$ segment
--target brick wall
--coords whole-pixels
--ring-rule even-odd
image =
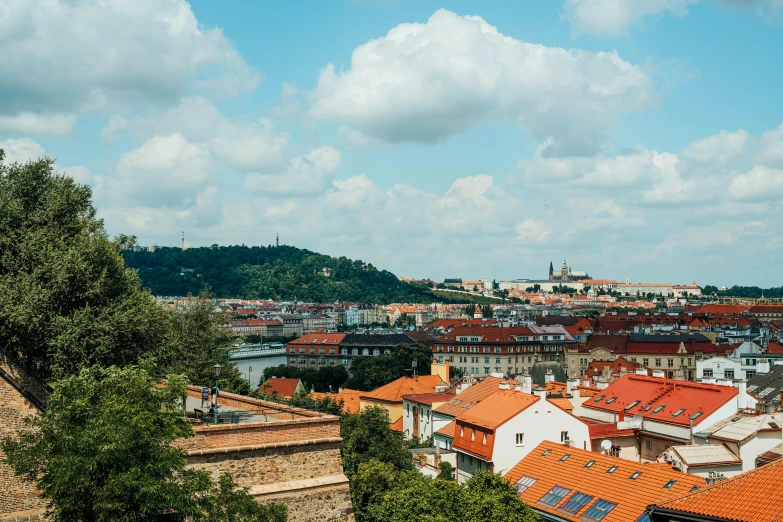
[[[33,485],[18,478],[10,467],[1,462],[4,456],[0,450],[0,520],[36,520],[45,506],[43,501]],[[28,416],[36,414],[37,410],[23,397],[19,391],[2,377],[0,377],[0,437],[12,435],[24,428],[24,419]],[[0,367],[10,375],[9,369],[0,359]]]
[[[188,467],[209,470],[215,479],[224,472],[230,473],[240,486],[249,488],[258,485],[313,479],[320,477],[340,474],[343,472],[338,441],[305,445],[285,446],[274,446],[246,451],[226,452],[203,454],[191,454],[188,458]]]

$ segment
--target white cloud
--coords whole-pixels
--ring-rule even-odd
[[[755,158],[757,162],[767,165],[783,168],[783,123],[775,129],[763,132],[760,137],[758,154]]]
[[[643,69],[622,59],[614,52],[592,52],[549,47],[520,41],[504,35],[479,17],[462,16],[440,9],[424,24],[400,24],[383,37],[365,43],[353,50],[350,69],[338,72],[331,63],[322,70],[312,97],[312,114],[317,118],[338,120],[362,133],[391,142],[415,141],[432,143],[463,131],[482,122],[510,119],[525,127],[539,142],[550,141],[545,155],[560,155],[594,153],[602,146],[616,117],[624,112],[642,110],[657,102],[649,75]]]
[[[15,163],[13,162],[24,163],[45,156],[45,151],[40,144],[29,138],[21,138],[19,139],[9,139],[0,142],[0,148],[5,151],[5,163]]]
[[[115,140],[118,134],[126,130],[130,124],[122,115],[114,115],[101,130],[100,133],[101,138],[106,142],[111,142]]]
[[[527,219],[516,226],[516,231],[521,239],[534,243],[542,243],[547,240],[550,234],[550,230],[547,229],[543,223],[531,219]]]
[[[60,114],[42,115],[29,112],[24,112],[9,116],[0,116],[0,134],[31,135],[45,135],[62,136],[70,134],[73,126],[76,120],[76,116],[72,114]],[[0,110],[2,110],[2,100],[0,100]]]
[[[328,187],[342,163],[342,157],[340,152],[332,147],[324,146],[311,151],[306,155],[297,157],[291,160],[284,172],[273,174],[262,174],[250,173],[245,176],[245,189],[257,193],[284,195],[314,195],[323,193]]]
[[[746,131],[741,129],[734,132],[721,131],[717,134],[695,142],[691,144],[683,150],[681,154],[685,159],[703,164],[716,165],[729,165],[746,153],[751,143],[755,139]]]
[[[680,17],[688,15],[687,7],[692,4],[696,4],[700,0],[566,0],[563,9],[562,16],[570,23],[573,35],[582,34],[602,35],[614,37],[627,35],[630,29],[642,19],[649,16],[667,13]]]
[[[783,198],[783,170],[769,168],[764,166],[756,165],[747,173],[737,176],[728,188],[727,191],[730,198],[743,201],[757,201]]]
[[[168,136],[157,136],[144,143],[141,147],[125,153],[121,156],[117,166],[117,181],[121,182],[119,198],[129,197],[153,206],[166,206],[177,207],[190,201],[200,188],[213,178],[215,165],[207,149],[202,145],[189,143],[179,132]]]

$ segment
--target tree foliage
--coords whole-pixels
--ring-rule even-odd
[[[413,362],[416,361],[416,369],[418,374],[429,374],[432,360],[432,350],[422,345],[414,346],[401,344],[392,347],[391,353],[374,356],[367,356],[355,357],[351,364],[351,376],[345,383],[345,387],[358,390],[366,391],[373,390],[403,376],[412,376]]]
[[[347,415],[343,418],[341,425],[341,450],[344,470],[346,475],[351,479],[361,464],[376,459],[389,464],[399,471],[413,469],[411,454],[407,450],[401,433],[390,430],[388,413],[381,407],[370,407],[361,412]]]
[[[295,299],[314,302],[351,301],[381,304],[396,302],[453,302],[450,296],[444,298],[435,296],[428,288],[404,283],[390,272],[376,269],[373,265],[343,257],[336,258],[289,246],[271,247],[222,246],[186,249],[163,247],[152,252],[126,250],[124,254],[126,263],[137,270],[146,287],[155,295],[177,295],[196,294],[208,283],[218,296],[249,299],[264,298],[286,300]]]
[[[49,504],[51,518],[56,522],[150,521],[162,519],[209,521],[248,520],[277,522],[286,520],[285,508],[261,506],[243,490],[238,489],[229,475],[224,475],[216,485],[207,471],[187,469],[185,452],[172,444],[176,439],[192,435],[192,429],[182,416],[180,401],[185,394],[185,379],[172,376],[165,387],[158,388],[145,370],[132,366],[124,369],[114,367],[85,369],[58,382],[51,396],[49,408],[40,416],[29,420],[29,429],[20,433],[17,438],[6,438],[0,444],[8,462],[17,474],[35,483]]]
[[[339,388],[343,386],[349,377],[347,370],[341,365],[321,367],[317,369],[309,368],[298,368],[284,364],[277,366],[265,368],[263,373],[262,382],[272,377],[279,377],[296,378],[300,379],[307,390],[313,389],[317,392],[337,392]]]

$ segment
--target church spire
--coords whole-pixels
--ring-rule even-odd
[[[549,274],[551,277],[554,274],[553,265],[552,261],[550,261]]]

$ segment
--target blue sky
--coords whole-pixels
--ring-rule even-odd
[[[783,48],[783,0],[550,0],[542,2],[333,1],[297,3],[157,0],[104,2],[7,2],[0,7],[0,144],[11,160],[23,161],[44,154],[56,157],[58,169],[93,187],[96,204],[110,233],[136,234],[141,244],[178,244],[183,229],[189,244],[270,244],[278,231],[283,242],[325,253],[362,259],[408,277],[543,278],[550,260],[588,271],[592,276],[648,282],[779,285],[783,252],[783,72],[777,56]]]

